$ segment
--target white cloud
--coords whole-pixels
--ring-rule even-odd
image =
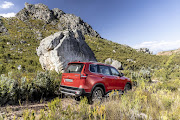
[[[0,5],[0,8],[6,9],[11,7],[15,5],[11,2],[5,1],[4,0],[3,4]]]
[[[7,17],[13,17],[17,14],[13,12],[10,13],[0,14],[0,16]]]
[[[164,51],[172,50],[180,48],[180,40],[176,40],[174,41],[156,41],[144,42],[134,46],[132,47],[137,49],[140,48],[149,48],[150,50],[151,52],[152,50],[155,55],[157,52]]]

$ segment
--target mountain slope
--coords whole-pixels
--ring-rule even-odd
[[[167,51],[163,51],[156,54],[158,55],[169,55],[178,54],[176,55],[180,54],[180,48],[176,50]]]
[[[39,46],[40,40],[60,30],[57,24],[61,23],[62,30],[66,30],[68,25],[70,27],[69,30],[73,29],[77,29],[83,31],[85,35],[86,41],[87,43],[93,51],[96,57],[99,62],[104,62],[104,60],[108,58],[112,58],[117,60],[121,62],[126,69],[131,70],[138,70],[144,67],[158,68],[165,63],[168,58],[167,56],[159,56],[147,54],[140,52],[138,52],[134,49],[130,47],[116,43],[100,38],[100,35],[91,28],[88,24],[83,22],[84,21],[74,15],[70,14],[66,14],[58,9],[49,10],[46,5],[40,4],[33,5],[29,4],[26,4],[25,8],[16,15],[18,17],[8,18],[2,18],[2,22],[4,27],[8,30],[8,34],[0,33],[0,73],[6,73],[12,70],[16,70],[18,69],[24,72],[28,72],[32,73],[42,69],[40,65],[39,59],[36,53],[36,48]],[[50,16],[54,16],[51,19],[45,16],[41,16],[41,13],[44,13],[44,9]],[[74,18],[74,20],[68,20],[64,18]],[[76,18],[80,20],[76,23]],[[87,32],[83,29],[86,28]],[[51,12],[55,10],[57,12]],[[96,33],[96,35],[93,34]]]

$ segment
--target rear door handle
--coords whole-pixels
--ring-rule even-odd
[[[100,77],[104,79],[106,77]]]

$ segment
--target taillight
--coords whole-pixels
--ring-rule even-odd
[[[80,77],[82,78],[86,78],[88,75],[84,73],[82,73]]]

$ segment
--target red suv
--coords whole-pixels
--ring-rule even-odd
[[[132,88],[132,84],[129,78],[124,77],[123,74],[121,74],[113,67],[112,66],[101,63],[95,62],[72,62],[68,64],[68,66],[65,71],[62,75],[62,79],[61,83],[60,88],[61,93],[77,97],[82,96],[86,96],[92,100],[96,99],[100,99],[105,95],[112,91],[113,90],[117,90],[124,91],[128,90]]]

